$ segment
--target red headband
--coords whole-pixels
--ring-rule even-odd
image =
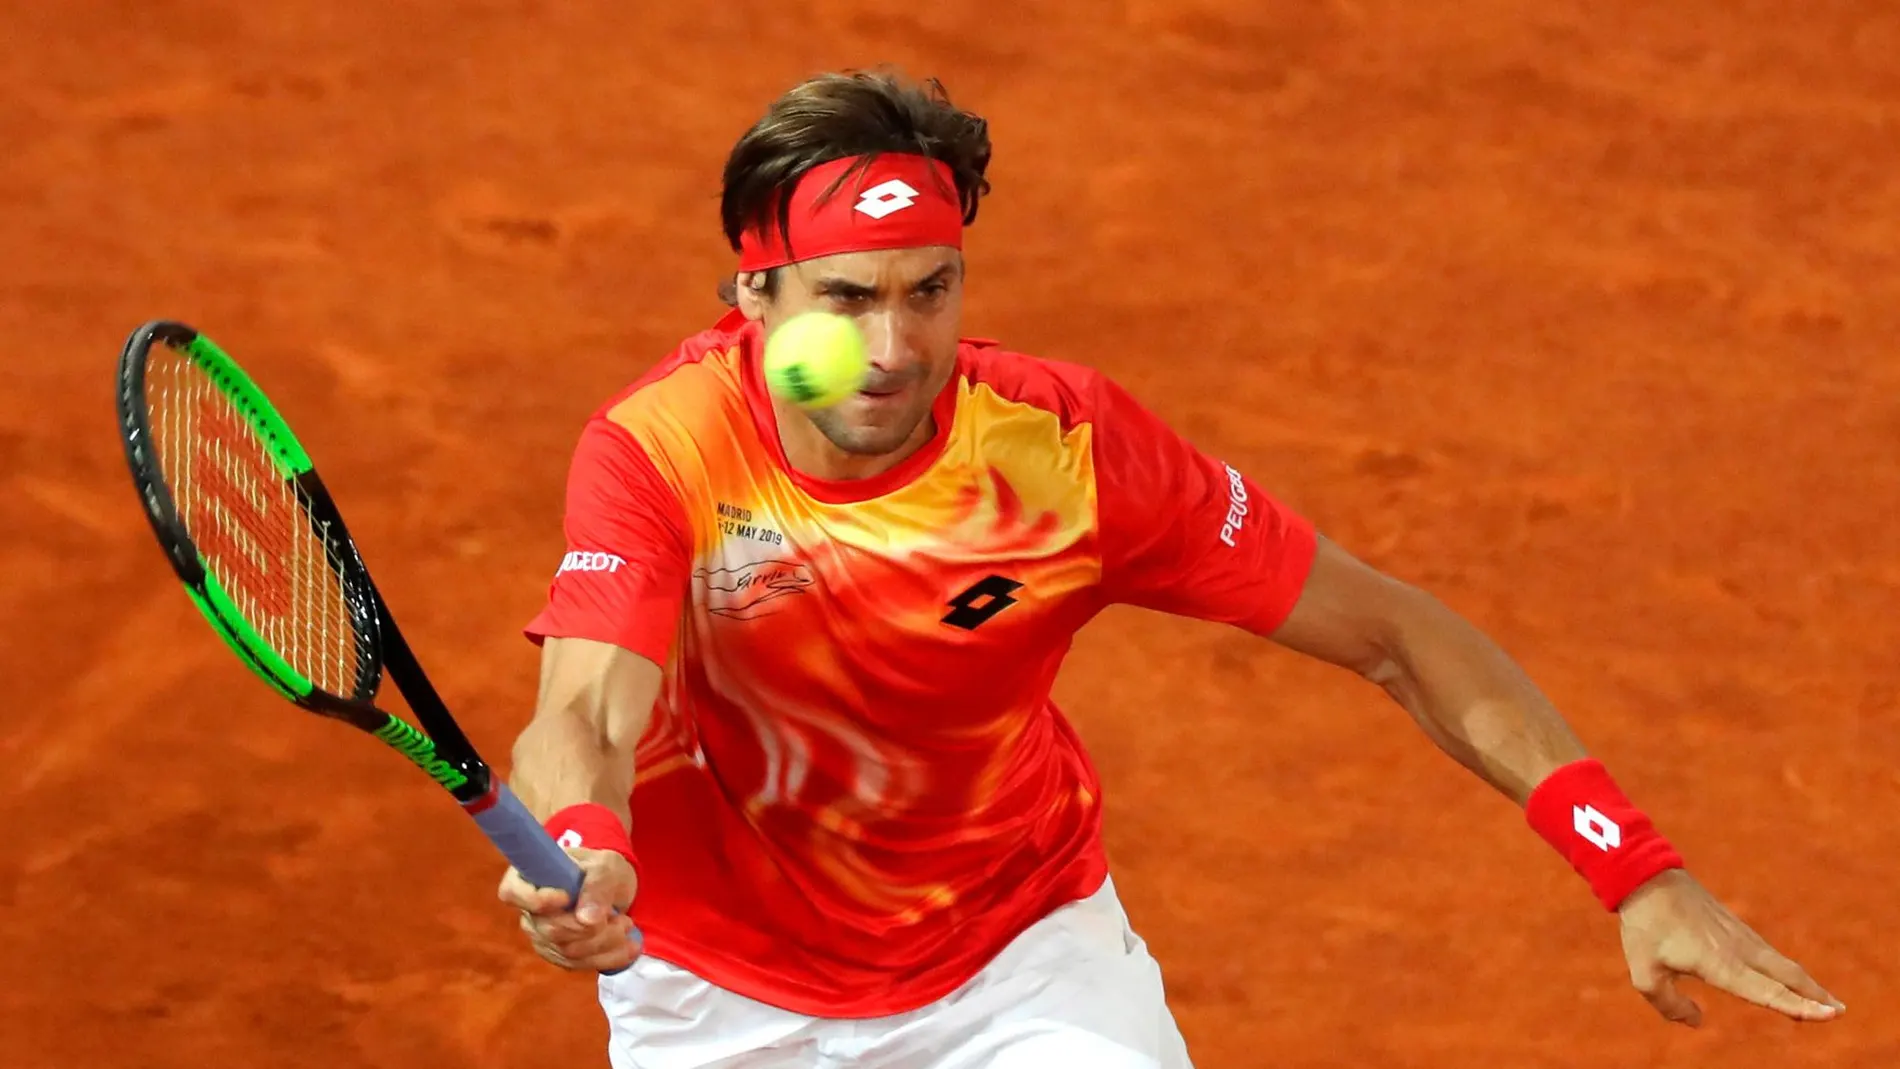
[[[961,249],[962,211],[951,169],[944,162],[917,155],[882,153],[866,164],[863,156],[840,158],[812,168],[800,179],[790,198],[789,227],[792,240],[788,249],[775,218],[763,228],[753,227],[742,232],[739,271],[758,271],[806,259],[847,252],[942,245]],[[823,195],[855,166],[863,168],[827,197]]]

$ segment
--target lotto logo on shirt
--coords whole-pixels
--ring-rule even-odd
[[[1239,472],[1230,465],[1224,465],[1229,485],[1229,505],[1220,534],[1220,540],[1229,547],[1236,547],[1235,536],[1243,528],[1245,518],[1248,514],[1248,496],[1243,479]]]
[[[572,572],[614,572],[627,562],[617,555],[601,552],[572,551],[565,555],[556,575]]]

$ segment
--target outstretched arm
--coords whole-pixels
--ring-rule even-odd
[[[526,631],[543,642],[540,689],[533,717],[515,741],[512,779],[517,794],[579,862],[584,876],[579,902],[569,903],[565,892],[531,888],[511,869],[504,875],[499,896],[522,911],[522,924],[540,956],[566,968],[613,969],[629,962],[635,951],[627,911],[637,889],[629,813],[637,746],[648,725],[689,580],[688,526],[676,496],[629,429],[599,416],[586,424],[570,467],[564,521],[567,551],[549,586],[548,601]]]
[[[1377,572],[1322,537],[1308,578],[1292,613],[1271,637],[1280,645],[1353,671],[1385,690],[1443,751],[1522,808],[1534,788],[1560,767],[1588,756],[1584,746],[1538,688],[1495,642],[1428,593]]]
[[[1391,695],[1444,751],[1524,809],[1528,822],[1584,876],[1605,908],[1618,911],[1632,982],[1667,1019],[1695,1025],[1701,1012],[1673,981],[1691,974],[1738,996],[1800,1019],[1823,1020],[1838,1015],[1841,1005],[1701,888],[1647,818],[1629,801],[1521,669],[1488,637],[1427,593],[1377,572],[1319,535],[1312,523],[1231,466],[1202,453],[1112,382],[1099,376],[1083,384],[1093,418],[1105,600],[1233,625],[1364,676]]]
[[[1845,1008],[1793,962],[1782,956],[1705,891],[1641,814],[1625,800],[1545,696],[1497,644],[1430,594],[1377,572],[1322,537],[1308,577],[1292,612],[1273,633],[1274,642],[1353,671],[1384,689],[1443,751],[1521,807],[1537,830],[1587,877],[1605,906],[1619,912],[1632,982],[1666,1018],[1693,1026],[1701,1010],[1674,986],[1677,975],[1693,975],[1724,991],[1799,1019],[1828,1020]]]
[[[534,716],[515,741],[512,784],[527,806],[554,831],[585,874],[579,902],[569,903],[564,891],[531,887],[512,867],[504,873],[497,897],[521,911],[523,928],[536,952],[551,963],[570,969],[614,970],[626,966],[638,953],[628,912],[639,885],[628,838],[629,802],[635,771],[634,752],[648,722],[663,676],[657,663],[608,643],[588,639],[548,637],[543,648],[540,695]]]
[[[512,784],[530,810],[545,821],[567,807],[590,803],[606,807],[624,824],[630,824],[629,801],[635,772],[634,750],[646,728],[661,685],[662,673],[659,664],[611,644],[590,639],[549,637],[543,645],[540,687],[535,714],[514,743]]]

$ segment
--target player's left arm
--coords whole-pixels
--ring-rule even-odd
[[[1445,752],[1524,809],[1530,824],[1586,878],[1603,906],[1620,914],[1624,948],[1633,983],[1667,1019],[1697,1023],[1701,1011],[1673,982],[1677,975],[1692,975],[1733,994],[1803,1020],[1826,1020],[1840,1013],[1841,1004],[1713,898],[1683,867],[1682,860],[1589,753],[1551,703],[1498,644],[1431,594],[1373,569],[1318,533],[1311,523],[1234,469],[1196,450],[1112,382],[1101,380],[1092,389],[1105,595],[1112,601],[1236,625],[1308,656],[1351,670],[1384,689]]]
[[[1378,686],[1406,710],[1438,747],[1521,807],[1526,806],[1534,789],[1561,767],[1589,757],[1583,744],[1533,682],[1495,642],[1428,592],[1375,571],[1326,538],[1318,535],[1308,574],[1291,611],[1269,637],[1279,645],[1352,671]]]
[[[1619,792],[1544,694],[1493,640],[1430,593],[1382,574],[1320,536],[1302,593],[1272,639],[1284,647],[1354,671],[1390,694],[1442,750],[1520,806],[1595,885],[1621,919],[1623,945],[1634,985],[1668,1020],[1699,1024],[1700,1008],[1673,983],[1677,975],[1693,975],[1727,992],[1801,1020],[1827,1020],[1839,1014],[1842,1004],[1729,911],[1702,887]],[[1632,890],[1609,889],[1620,878],[1640,880]],[[1622,874],[1600,868],[1620,861],[1632,867]]]

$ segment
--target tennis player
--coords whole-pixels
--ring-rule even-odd
[[[936,84],[853,72],[815,78],[784,94],[734,146],[724,170],[723,225],[738,260],[725,315],[599,409],[582,429],[565,496],[566,555],[528,634],[544,646],[539,706],[514,747],[513,785],[587,873],[578,907],[507,872],[500,889],[540,956],[566,969],[597,971],[613,1066],[1188,1067],[1158,967],[1119,904],[1101,846],[1103,790],[1080,741],[1049,695],[1073,634],[1106,605],[1127,604],[1231,625],[1364,676],[1403,706],[1436,744],[1509,799],[1620,920],[1633,985],[1667,1018],[1694,1025],[1701,1010],[1674,982],[1682,974],[1797,1019],[1828,1020],[1843,1006],[1717,902],[1500,647],[1428,594],[1364,566],[1242,472],[1198,450],[1101,373],[961,336],[964,227],[975,219],[991,151],[984,120],[954,107]],[[815,308],[851,315],[866,333],[875,365],[862,391],[832,409],[810,413],[772,398],[761,383],[761,340],[787,317]]]

